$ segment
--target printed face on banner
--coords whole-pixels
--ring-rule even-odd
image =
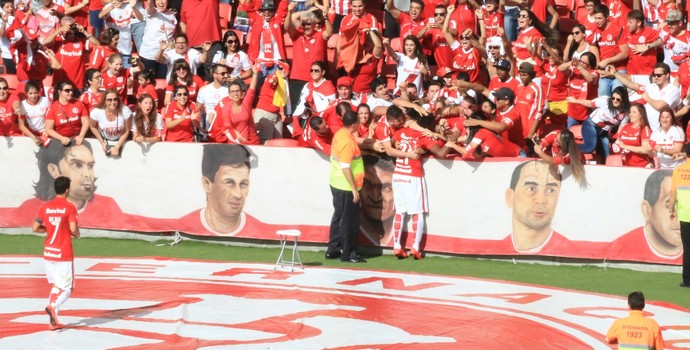
[[[506,191],[506,204],[512,211],[513,239],[518,250],[528,250],[540,246],[549,236],[551,232],[551,224],[558,200],[561,184],[561,177],[555,168],[542,161],[528,161],[519,165],[515,168],[511,182],[511,188]]]
[[[394,163],[390,160],[379,159],[375,164],[365,166],[365,173],[364,182],[361,191],[360,224],[362,233],[375,245],[386,245],[391,238],[392,228],[392,224],[395,212],[392,184],[392,178],[394,167]]]
[[[246,201],[249,189],[249,168],[244,164],[239,165],[224,165],[220,166],[215,175],[213,181],[204,177],[203,180],[204,189],[207,195],[207,203],[206,214],[209,225],[215,230],[222,232],[227,231],[222,223],[233,222],[238,221]]]
[[[665,255],[677,255],[682,249],[682,244],[680,236],[680,225],[678,219],[671,219],[668,208],[671,185],[671,176],[660,176],[656,175],[657,171],[651,175],[645,186],[659,187],[650,189],[645,188],[645,198],[642,203],[642,212],[646,220],[645,227],[645,232],[648,237],[648,240],[655,250]],[[653,198],[647,198],[647,194],[650,193],[658,193],[658,197],[652,206]],[[660,181],[653,181],[653,177],[657,179],[663,179]]]
[[[47,151],[55,148],[65,148],[59,142],[53,141],[49,145],[45,152],[41,153],[41,160],[38,164],[45,163],[52,178],[45,178],[45,181],[52,181],[59,176],[65,176],[71,179],[71,184],[69,194],[69,200],[74,203],[81,203],[90,200],[93,196],[95,189],[95,178],[94,168],[95,162],[92,151],[85,144],[72,146],[65,149],[64,156],[55,164],[50,157],[52,152]]]

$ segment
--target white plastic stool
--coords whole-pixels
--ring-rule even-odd
[[[303,265],[299,254],[297,246],[298,239],[302,233],[299,230],[293,229],[291,230],[279,230],[276,232],[279,236],[280,240],[281,250],[275,266],[274,271],[280,265],[281,269],[285,265],[289,263],[291,267],[291,271],[294,271],[295,267],[295,254],[297,256],[299,267],[303,269]],[[287,242],[292,239],[293,240],[292,257],[291,261],[284,259],[284,252]]]

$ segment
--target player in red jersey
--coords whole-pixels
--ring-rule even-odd
[[[465,127],[478,126],[488,129],[497,133],[501,133],[503,137],[518,145],[522,150],[520,153],[521,156],[526,156],[526,144],[523,133],[521,118],[517,108],[514,103],[515,99],[515,94],[510,88],[502,87],[494,94],[496,106],[496,121],[482,120],[465,120]]]
[[[387,114],[393,133],[392,137],[396,142],[395,148],[399,152],[393,176],[393,191],[396,210],[393,227],[394,233],[394,255],[400,258],[406,258],[407,254],[400,244],[403,223],[407,214],[411,215],[412,230],[416,233],[410,253],[417,260],[422,259],[420,245],[424,231],[424,225],[425,215],[428,211],[428,198],[422,163],[417,154],[420,149],[431,152],[439,158],[445,158],[450,148],[447,144],[440,148],[436,140],[423,136],[423,132],[405,126],[399,122],[401,118],[395,113]],[[419,119],[419,114],[412,110],[407,110],[407,116],[411,119]],[[396,108],[391,106],[388,110]]]
[[[505,138],[487,129],[476,126],[469,128],[466,138],[467,147],[463,149],[458,146],[452,146],[456,151],[462,155],[462,159],[467,160],[478,158],[475,154],[475,150],[480,156],[501,157],[519,157],[521,149],[516,145]],[[483,119],[483,112],[475,112],[468,118],[473,119]]]
[[[299,145],[303,147],[313,148],[330,157],[331,149],[331,144],[333,136],[328,126],[322,117],[314,116],[308,120],[307,124],[301,136],[298,140]]]
[[[58,321],[58,312],[60,307],[70,296],[74,287],[74,280],[72,236],[79,238],[80,234],[77,223],[77,208],[67,200],[69,194],[71,181],[68,177],[58,176],[54,183],[56,197],[42,206],[39,210],[32,227],[33,232],[47,233],[44,245],[44,258],[47,278],[52,287],[48,304],[44,309],[50,319],[50,330],[62,328]]]

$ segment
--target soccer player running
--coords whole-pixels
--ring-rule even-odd
[[[32,226],[34,232],[48,233],[44,244],[44,257],[47,279],[52,286],[48,306],[44,309],[50,319],[49,330],[55,330],[61,328],[57,317],[59,308],[69,297],[74,286],[73,253],[71,236],[79,238],[80,234],[77,223],[77,208],[67,200],[71,180],[67,177],[61,176],[55,179],[54,186],[57,197],[42,205]]]
[[[395,142],[395,149],[400,154],[388,154],[397,157],[392,180],[395,208],[395,214],[393,227],[394,239],[394,255],[400,259],[407,258],[407,254],[401,245],[401,231],[407,214],[411,215],[412,230],[416,233],[410,253],[417,261],[423,258],[420,249],[420,244],[423,236],[425,215],[428,210],[428,199],[425,179],[421,160],[416,154],[429,151],[441,159],[445,158],[450,148],[445,141],[439,141],[426,136],[423,132],[406,126],[401,122],[403,118],[402,113],[398,107],[390,106],[387,112],[387,118],[392,130],[392,138]],[[418,119],[422,117],[414,110],[410,109],[406,112],[408,119]],[[442,148],[439,144],[443,144]]]

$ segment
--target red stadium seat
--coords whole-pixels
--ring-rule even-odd
[[[328,62],[334,63],[336,52],[337,45],[339,38],[339,34],[333,34],[329,39],[327,43],[327,58]]]
[[[219,9],[220,25],[222,29],[225,29],[229,28],[229,22],[231,18],[232,10],[231,5],[223,3],[219,3]]]
[[[53,85],[53,76],[51,75],[47,75],[47,76],[43,81],[43,86],[45,87],[49,87]]]
[[[158,108],[160,108],[164,107],[165,93],[167,85],[167,81],[164,79],[156,79],[156,87],[155,87],[157,95],[156,97],[158,100]]]
[[[16,91],[18,86],[19,86],[19,82],[16,75],[14,74],[1,74],[0,77],[4,78],[7,81],[9,88],[10,91]]]
[[[396,89],[396,84],[397,66],[394,64],[384,64],[382,67],[381,72],[381,76],[387,79],[387,88],[392,91]]]
[[[584,143],[581,129],[582,129],[582,125],[578,125],[580,124],[571,126],[569,130],[573,133],[574,137],[575,140],[577,144],[582,144]]]
[[[402,52],[402,50],[401,41],[399,37],[396,37],[392,39],[390,44],[394,51],[398,52]]]
[[[572,11],[574,6],[574,0],[555,0],[555,5],[558,7],[563,7],[567,9],[568,11]]]
[[[234,29],[229,29],[232,30],[236,34],[240,41],[239,47],[240,46],[242,48],[245,42],[245,33],[242,32],[238,30]]]
[[[293,139],[271,139],[266,141],[265,145],[267,146],[276,147],[299,147],[298,141]]]
[[[621,155],[619,154],[612,154],[606,157],[606,165],[609,166],[623,166],[622,161]]]

